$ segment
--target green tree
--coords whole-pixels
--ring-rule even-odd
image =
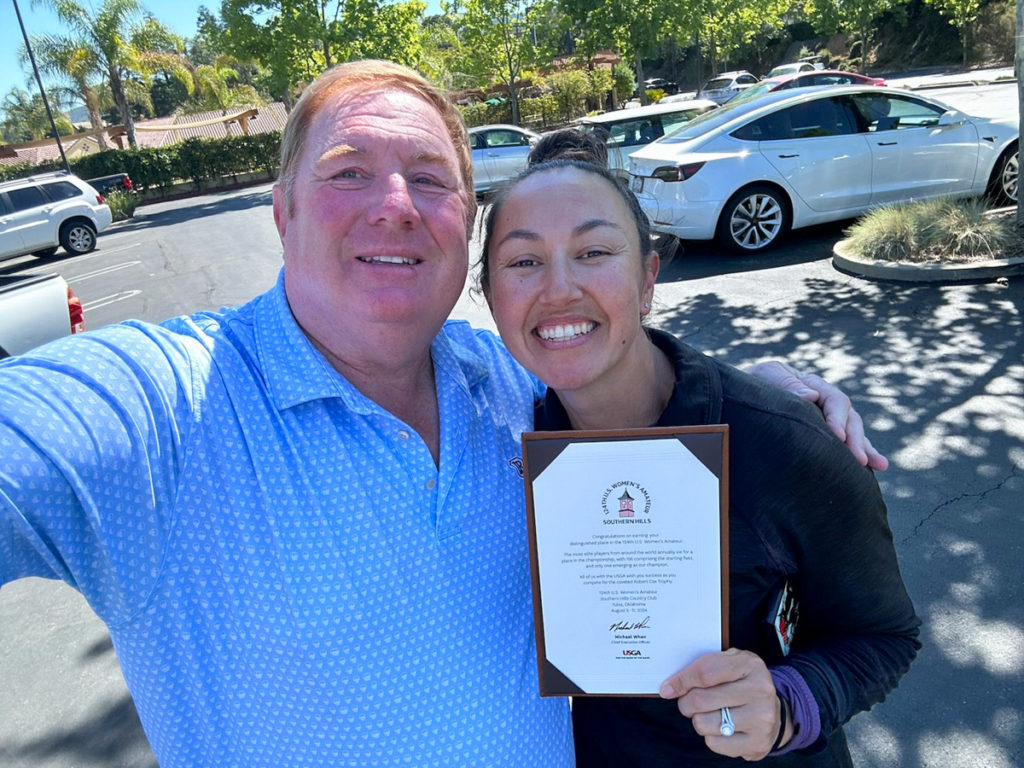
[[[627,99],[631,97],[635,90],[637,84],[632,68],[625,61],[620,61],[614,65],[612,72],[616,100]]]
[[[129,104],[129,91],[144,102],[149,102],[148,88],[138,89],[141,82],[144,86],[145,68],[139,50],[132,42],[132,24],[141,19],[143,9],[137,0],[104,0],[98,9],[84,6],[74,0],[38,0],[41,4],[53,9],[70,33],[58,38],[62,43],[79,46],[88,50],[104,76],[132,147],[137,147],[133,118]]]
[[[635,76],[638,83],[644,82],[643,57],[653,51],[661,39],[674,35],[679,28],[679,20],[688,13],[689,5],[681,6],[673,0],[631,0],[627,2],[608,2],[604,0],[559,0],[561,9],[571,21],[580,45],[580,52],[588,59],[600,48],[613,46],[633,62]],[[647,104],[647,94],[641,88],[640,103]]]
[[[4,141],[14,144],[37,140],[54,135],[42,98],[39,94],[30,95],[22,89],[13,88],[5,97],[0,109],[3,113],[3,118],[0,122],[0,128]],[[67,115],[58,112],[53,115],[58,132],[65,135],[73,132],[73,127]]]
[[[588,82],[588,88],[587,97],[597,110],[603,110],[608,93],[613,90],[614,82],[612,73],[607,67],[595,67],[587,72]]]
[[[99,130],[104,128],[101,111],[113,105],[102,98],[110,91],[97,87],[101,71],[98,58],[90,47],[75,39],[55,36],[33,37],[31,42],[40,72],[58,80],[57,88],[51,90],[63,104],[80,98],[86,107],[92,130]],[[28,63],[28,51],[22,46],[18,53],[23,67]],[[108,148],[105,135],[99,132],[96,137],[99,145],[103,150]]]
[[[860,45],[860,61],[859,70],[863,72],[866,68],[872,40],[873,23],[877,17],[904,4],[907,0],[806,0],[805,12],[818,29],[830,33],[840,29],[849,32]]]
[[[589,79],[584,71],[576,69],[570,69],[556,72],[548,76],[547,81],[562,117],[563,121],[568,122],[583,114],[590,85]]]
[[[460,44],[458,37],[457,18],[447,13],[429,15],[423,20],[419,71],[432,82],[449,91],[457,91],[477,85],[477,77],[461,71]]]
[[[934,6],[939,13],[948,19],[950,24],[957,29],[962,45],[962,62],[965,67],[968,62],[970,27],[979,17],[982,4],[981,0],[924,0],[926,4]]]
[[[547,8],[545,0],[530,4],[527,0],[466,0],[461,15],[457,16],[457,30],[460,43],[460,58],[462,70],[484,81],[493,78],[504,85],[508,92],[512,122],[520,125],[519,84],[525,69],[535,63],[536,54],[531,27],[535,18],[543,14]]]
[[[715,0],[706,3],[704,12],[697,21],[700,38],[708,44],[707,49],[713,63],[713,71],[718,73],[717,62],[729,62],[760,33],[767,29],[782,30],[783,18],[790,6],[789,0],[753,0],[749,3],[742,0]]]
[[[418,63],[421,47],[420,24],[426,5],[419,0],[389,4],[378,0],[222,0],[221,13],[226,50],[241,60],[259,61],[269,72],[268,83],[289,104],[293,90],[309,82],[326,69],[338,63],[357,58],[383,58],[414,66]]]

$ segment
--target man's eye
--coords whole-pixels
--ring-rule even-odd
[[[420,174],[413,177],[414,183],[418,185],[443,186],[443,184],[436,178],[432,176]]]

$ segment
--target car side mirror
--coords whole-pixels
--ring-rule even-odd
[[[939,126],[946,126],[962,124],[966,121],[966,116],[958,110],[952,109],[943,113],[939,118],[937,124]]]

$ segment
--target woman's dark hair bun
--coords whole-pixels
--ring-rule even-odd
[[[560,160],[586,162],[607,168],[607,147],[603,137],[593,133],[585,133],[577,129],[563,129],[543,135],[530,152],[528,160],[529,166]]]

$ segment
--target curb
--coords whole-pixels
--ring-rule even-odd
[[[981,261],[970,264],[948,264],[896,262],[881,262],[847,253],[846,240],[840,240],[833,248],[833,266],[840,271],[859,277],[880,280],[904,282],[938,282],[993,281],[1000,278],[1024,274],[1024,257]]]

